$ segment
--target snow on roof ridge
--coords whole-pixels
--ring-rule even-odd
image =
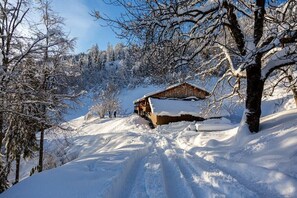
[[[191,86],[206,92],[209,93],[209,92],[204,89],[201,88],[194,84],[187,82],[183,82],[179,83],[173,84],[169,86],[164,89],[153,92],[151,92],[147,94],[146,94],[142,97],[132,102],[134,103],[138,102],[144,99],[156,94],[161,93],[170,89],[174,88],[183,84],[187,84]]]
[[[204,91],[209,92],[196,85],[192,83],[186,82],[187,81],[184,82],[173,84],[167,87],[164,91],[175,87],[179,86],[183,84],[187,84],[194,87]]]
[[[154,113],[154,109],[152,104],[151,97],[148,98],[148,99],[151,110],[152,113]]]

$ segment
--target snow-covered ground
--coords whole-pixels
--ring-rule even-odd
[[[79,132],[74,134],[72,139],[73,143],[66,150],[70,153],[77,152],[77,158],[63,166],[36,174],[22,181],[0,195],[0,197],[10,198],[26,197],[35,198],[60,197],[67,198],[80,197],[84,198],[103,197],[234,197],[296,197],[297,191],[297,110],[289,110],[262,118],[262,132],[252,135],[238,135],[235,128],[225,131],[199,132],[195,131],[194,122],[182,122],[161,126],[153,130],[149,128],[145,120],[135,115],[112,119],[94,119],[86,121],[81,117],[69,123]]]
[[[80,197],[84,198],[103,197],[168,197],[172,198],[177,197],[297,197],[297,111],[291,95],[285,96],[284,90],[279,89],[273,97],[264,98],[262,109],[264,116],[261,121],[261,132],[257,134],[237,134],[238,120],[207,120],[203,122],[179,122],[150,129],[146,121],[136,115],[126,115],[118,118],[106,119],[92,118],[88,120],[83,119],[93,101],[88,97],[83,98],[84,107],[70,114],[68,120],[77,117],[64,126],[70,125],[74,130],[57,134],[53,133],[46,133],[45,152],[53,155],[50,157],[46,156],[47,166],[60,166],[28,177],[31,168],[36,165],[36,158],[27,162],[23,161],[21,168],[21,175],[22,181],[1,194],[0,198],[53,198],[67,198]],[[133,110],[132,101],[149,92],[159,90],[160,87],[147,86],[129,90],[123,90],[120,95],[120,100],[122,104],[122,114],[130,114]],[[242,113],[241,109],[233,112]]]

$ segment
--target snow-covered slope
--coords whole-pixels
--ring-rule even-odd
[[[82,117],[70,122],[78,131],[73,137],[73,144],[67,149],[70,153],[75,151],[78,153],[76,159],[60,167],[37,174],[22,181],[0,195],[1,198],[15,198],[22,197],[39,198],[56,197],[67,198],[80,197],[84,198],[103,197],[203,197],[295,197],[297,193],[297,110],[290,110],[264,117],[261,122],[262,132],[252,135],[236,134],[236,127],[227,131],[205,132],[195,132],[194,122],[181,122],[162,126],[152,130],[147,126],[146,121],[135,115],[121,118],[100,120],[96,119],[85,121]]]
[[[151,85],[147,86],[146,85],[142,85],[133,89],[125,88],[120,91],[119,96],[120,109],[119,113],[123,115],[127,115],[133,113],[134,108],[133,101],[142,97],[146,94],[161,89],[160,86],[155,86]],[[69,121],[76,118],[86,115],[89,111],[91,107],[94,103],[94,94],[96,94],[91,92],[87,93],[79,98],[79,102],[78,104],[74,103],[69,104],[75,107],[75,109],[69,109],[69,110],[65,116],[65,120]]]

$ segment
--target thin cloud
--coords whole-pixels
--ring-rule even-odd
[[[98,23],[96,23],[90,14],[90,10],[86,4],[81,0],[72,1],[62,0],[56,0],[53,2],[54,10],[56,10],[65,20],[65,30],[69,32],[71,37],[75,37],[78,39],[77,44],[78,51],[84,51],[89,48],[92,46],[86,46],[89,42],[94,43],[94,37],[93,39],[94,33],[99,27]]]

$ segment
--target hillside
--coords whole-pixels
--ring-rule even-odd
[[[42,172],[22,181],[0,195],[6,198],[29,197],[33,198],[46,197],[61,197],[65,198],[80,197],[177,197],[218,196],[245,197],[281,197],[285,196],[292,197],[296,195],[297,187],[297,170],[295,165],[297,161],[296,149],[297,145],[297,110],[289,110],[262,118],[262,132],[254,135],[236,135],[236,127],[228,131],[206,132],[199,132],[193,131],[193,123],[187,122],[174,123],[151,130],[143,119],[135,115],[108,120],[93,119],[86,121],[81,117],[69,123],[79,131],[73,138],[73,145],[68,148],[68,153],[77,152],[76,159],[58,168]]]

